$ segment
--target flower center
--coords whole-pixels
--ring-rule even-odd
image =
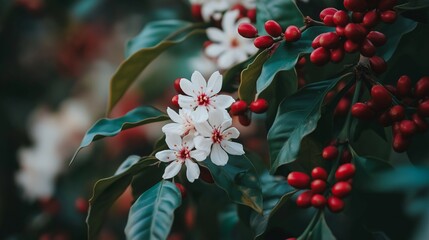
[[[190,159],[190,152],[187,147],[182,148],[177,154],[177,157],[178,159],[183,161],[187,159]]]
[[[212,139],[213,143],[220,143],[223,139],[223,137],[221,133],[218,129],[214,129],[212,133]]]
[[[197,98],[198,105],[202,105],[205,106],[209,105],[210,101],[210,99],[205,93],[201,93],[203,94],[200,94]]]
[[[231,47],[234,48],[238,47],[239,45],[239,41],[235,38],[233,38],[230,42]]]

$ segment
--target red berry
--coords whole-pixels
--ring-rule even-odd
[[[252,102],[251,103],[249,107],[250,111],[254,112],[255,113],[262,113],[266,112],[269,106],[268,102],[264,99],[262,98],[260,98]]]
[[[199,21],[203,20],[201,12],[202,7],[201,4],[192,4],[191,7],[191,14],[193,18]]]
[[[345,53],[343,48],[341,47],[335,49],[331,49],[331,53],[330,58],[332,62],[337,63],[342,61],[344,57]]]
[[[346,11],[340,10],[341,11],[337,11],[333,16],[333,21],[337,26],[341,26],[343,27],[349,23],[349,17]]]
[[[350,184],[350,183],[344,181],[340,181],[335,184],[334,185],[331,190],[333,195],[337,197],[342,198],[346,196],[351,192],[352,188]]]
[[[259,48],[260,49],[265,49],[271,47],[274,43],[273,37],[265,35],[267,36],[260,36],[254,39],[254,43],[255,47]]]
[[[396,5],[397,1],[395,0],[380,0],[378,4],[378,7],[377,8],[382,11],[389,10],[394,9],[392,8]]]
[[[302,208],[306,208],[310,206],[311,204],[311,200],[313,196],[313,195],[312,191],[309,190],[302,193],[297,197],[296,202],[297,206]]]
[[[353,12],[352,15],[352,21],[355,23],[361,23],[363,20],[363,16],[364,18],[365,13],[361,12]]]
[[[182,199],[186,197],[187,193],[186,189],[183,185],[179,183],[175,183],[176,186],[179,190],[181,194],[182,198]]]
[[[358,43],[362,42],[365,38],[367,34],[367,32],[365,28],[359,24],[354,23],[350,23],[346,25],[345,30],[345,36],[349,39],[357,43]]]
[[[392,23],[396,21],[397,15],[395,11],[391,10],[388,10],[380,13],[380,17],[381,21],[382,21],[386,23]]]
[[[180,94],[184,94],[183,90],[181,89],[180,84],[181,78],[176,78],[178,79],[175,79],[174,83],[174,87],[177,93]]]
[[[255,23],[256,21],[256,8],[252,8],[254,9],[249,9],[247,12],[247,16],[251,21],[251,22]]]
[[[322,47],[320,47],[316,49],[310,54],[310,60],[313,64],[321,66],[329,62],[330,58],[330,52],[326,49]]]
[[[300,68],[304,67],[304,66],[306,63],[306,58],[304,57],[300,57],[295,66],[296,68]]]
[[[390,109],[389,114],[393,122],[399,121],[405,118],[405,108],[403,106],[399,105],[395,105]]]
[[[313,207],[318,208],[323,208],[326,204],[326,199],[323,195],[319,194],[315,194],[311,199],[311,203]]]
[[[323,22],[326,26],[330,26],[334,27],[335,25],[335,23],[333,21],[333,15],[328,15],[324,18]]]
[[[361,55],[365,56],[366,57],[370,57],[374,56],[376,52],[376,48],[375,47],[372,43],[372,42],[367,39],[365,39],[362,44],[360,50]]]
[[[337,147],[331,145],[326,147],[325,147],[322,152],[322,155],[323,159],[328,160],[332,160],[336,159],[338,155],[338,151]]]
[[[287,42],[294,42],[300,39],[301,37],[301,32],[299,28],[295,26],[290,26],[286,29],[284,37]]]
[[[320,37],[319,42],[321,46],[328,49],[332,49],[338,47],[339,43],[340,45],[340,40],[337,34],[333,32],[326,32],[328,33],[324,33],[320,34]]]
[[[246,102],[242,100],[239,100],[235,102],[231,105],[231,107],[230,111],[232,115],[239,115],[244,114],[247,110],[247,104]]]
[[[381,85],[376,85],[372,87],[371,92],[371,96],[376,108],[379,109],[383,110],[391,106],[392,102],[392,97],[386,88],[385,88]]]
[[[325,169],[321,167],[317,167],[313,168],[313,169],[311,173],[312,178],[315,179],[325,180],[326,182],[328,175]]]
[[[319,48],[321,46],[320,43],[320,39],[321,35],[318,35],[312,42],[312,48],[315,49]]]
[[[344,6],[347,10],[352,11],[361,12],[366,10],[368,6],[366,1],[362,0],[344,0],[343,5],[344,3]]]
[[[349,163],[352,159],[352,155],[349,150],[345,149],[344,149],[341,156],[341,163]]]
[[[369,39],[373,45],[377,47],[384,45],[387,41],[387,40],[386,36],[382,33],[377,31],[372,31],[368,33],[367,37],[368,41]]]
[[[372,10],[372,11],[367,12],[364,16],[362,20],[362,25],[368,28],[372,28],[373,27],[377,24],[379,19],[378,12],[376,10]]]
[[[345,205],[343,200],[339,198],[334,196],[329,196],[327,200],[327,204],[330,211],[335,213],[340,212],[344,209],[344,205]]]
[[[76,211],[78,211],[80,213],[86,214],[88,210],[89,206],[89,204],[87,200],[84,198],[80,197],[75,200],[75,207]]]
[[[210,172],[207,168],[203,167],[200,167],[200,178],[206,182],[209,183],[214,183],[214,180]]]
[[[429,95],[429,77],[423,77],[416,83],[415,87],[415,91],[414,93],[417,98],[421,98],[428,97]]]
[[[362,120],[370,120],[374,118],[375,116],[375,112],[366,104],[358,102],[359,103],[354,104],[351,109],[351,114],[355,117]]]
[[[245,114],[241,114],[243,115],[239,115],[238,118],[239,121],[241,125],[245,126],[249,126],[251,123],[251,119]]]
[[[241,18],[245,16],[246,16],[247,12],[247,11],[246,7],[241,4],[236,4],[232,6],[231,9],[232,10],[239,10],[239,18]]]
[[[387,84],[386,86],[385,84],[386,89],[391,93],[394,95],[397,95],[397,91],[396,87],[392,86],[394,85]]]
[[[287,240],[297,240],[297,238],[292,237],[290,238],[284,239]]]
[[[310,178],[306,173],[298,172],[290,172],[287,178],[287,182],[293,187],[299,189],[305,189],[309,187],[310,182]]]
[[[391,125],[392,124],[392,120],[389,114],[389,111],[385,111],[387,112],[383,112],[378,118],[378,123],[384,127],[387,127]]]
[[[334,111],[334,116],[337,117],[342,117],[347,115],[350,109],[351,102],[349,98],[347,97],[342,97],[338,103]]]
[[[324,180],[316,179],[311,182],[311,189],[313,192],[314,193],[323,193],[325,191],[326,187],[326,182]]]
[[[413,120],[404,120],[400,122],[400,132],[405,136],[409,136],[414,135],[417,131],[417,127]]]
[[[396,88],[396,92],[400,97],[404,97],[411,96],[412,87],[412,83],[410,78],[408,76],[404,75],[398,79]]]
[[[334,8],[326,8],[322,10],[319,15],[320,19],[321,20],[323,21],[326,16],[331,15],[331,16],[335,14],[338,10]]]
[[[171,102],[174,107],[179,108],[180,108],[179,103],[178,101],[179,97],[180,96],[176,95],[172,97]]]
[[[425,119],[421,116],[418,114],[416,113],[412,115],[412,119],[413,121],[416,125],[418,131],[420,132],[424,132],[428,130],[429,126],[429,125]]]
[[[335,173],[335,177],[337,181],[345,181],[353,177],[355,173],[356,169],[354,164],[350,163],[345,163],[338,167],[338,168]]]
[[[371,68],[375,74],[380,74],[386,71],[387,67],[387,65],[384,59],[380,57],[376,56],[374,56],[369,59]]]
[[[344,29],[346,28],[338,26],[336,28],[336,32],[338,36],[344,37],[345,35],[345,30]]]
[[[258,32],[255,26],[249,23],[241,23],[238,27],[238,33],[242,36],[246,38],[253,38],[257,36]]]
[[[283,32],[282,28],[279,23],[273,20],[269,20],[265,22],[264,27],[267,33],[273,37],[277,37],[281,36],[282,32]]]
[[[346,40],[344,43],[343,47],[344,47],[345,52],[352,53],[353,53],[359,50],[360,48],[360,44],[354,42],[350,40]]]
[[[425,117],[429,117],[429,100],[428,100],[421,102],[418,107],[418,113],[421,115]]]
[[[395,151],[399,153],[404,152],[406,151],[410,143],[410,140],[403,135],[399,133],[398,133],[394,135],[392,146]]]

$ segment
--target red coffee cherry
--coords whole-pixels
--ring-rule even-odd
[[[336,27],[336,32],[338,36],[344,37],[345,35],[345,31],[344,29],[346,28],[339,26]]]
[[[75,204],[75,208],[77,212],[85,214],[87,213],[89,206],[89,202],[85,198],[79,197],[77,199],[76,197]]]
[[[387,127],[391,125],[392,123],[392,119],[390,118],[389,111],[387,111],[380,114],[380,116],[378,118],[378,123],[384,127]]]
[[[290,172],[287,178],[287,182],[293,187],[299,189],[305,189],[309,187],[310,183],[310,178],[306,173],[298,172]]]
[[[378,22],[379,18],[378,14],[376,10],[372,10],[372,11],[367,12],[364,16],[362,20],[362,25],[368,28],[371,28],[375,26]]]
[[[418,113],[421,115],[425,117],[429,117],[429,100],[428,100],[421,102],[418,107]]]
[[[176,186],[179,190],[181,194],[182,198],[182,199],[186,198],[187,193],[186,189],[183,185],[179,183],[175,183]]]
[[[397,15],[395,11],[391,10],[388,10],[380,13],[380,17],[381,21],[382,21],[386,23],[392,23],[396,21]]]
[[[417,83],[416,83],[415,87],[415,91],[414,93],[416,97],[421,98],[428,97],[429,95],[429,77],[421,77]]]
[[[344,43],[343,47],[344,47],[345,52],[352,53],[357,52],[360,48],[360,44],[354,42],[350,40],[346,40]]]
[[[196,20],[201,21],[203,20],[201,12],[202,6],[201,4],[192,4],[191,7],[191,13],[192,17]]]
[[[337,169],[335,173],[335,177],[337,181],[345,181],[353,177],[355,173],[356,169],[353,163],[346,163],[344,164],[343,164]]]
[[[305,66],[306,62],[306,58],[304,57],[300,57],[295,66],[297,68],[301,68]]]
[[[394,135],[393,140],[392,146],[395,151],[399,153],[404,152],[406,151],[410,143],[410,140],[403,135],[399,133],[398,133]]]
[[[264,99],[262,98],[260,98],[252,102],[251,103],[249,107],[250,111],[254,112],[255,113],[262,113],[266,112],[269,106],[268,102]]]
[[[179,108],[180,108],[178,100],[179,96],[177,95],[176,95],[172,97],[171,102],[174,107]]]
[[[349,163],[352,159],[352,155],[348,149],[344,149],[341,156],[340,162],[343,163]]]
[[[344,205],[345,205],[343,200],[339,198],[334,196],[329,196],[327,200],[327,204],[330,211],[335,213],[340,212],[344,209]]]
[[[302,193],[297,197],[296,202],[297,206],[302,208],[306,208],[310,206],[311,204],[311,200],[313,196],[313,195],[312,191],[309,190]]]
[[[238,27],[238,33],[242,36],[246,38],[253,38],[257,36],[258,32],[258,31],[255,26],[249,23],[241,23]]]
[[[396,92],[400,97],[404,97],[411,96],[412,86],[412,82],[410,78],[408,76],[404,75],[398,79],[396,88]]]
[[[324,33],[320,34],[320,37],[319,42],[322,47],[329,49],[337,48],[339,46],[340,42],[340,40],[337,34],[333,32],[327,32],[329,33]]]
[[[362,120],[370,120],[374,118],[375,117],[375,113],[367,104],[361,103],[358,102],[352,106],[351,111],[352,116]]]
[[[361,55],[365,56],[366,57],[371,57],[375,55],[376,51],[376,49],[374,45],[367,39],[365,39],[362,44],[360,50]]]
[[[254,23],[256,22],[256,8],[252,8],[254,9],[249,9],[247,12],[247,16],[250,20],[253,24]]]
[[[349,23],[349,17],[346,11],[340,10],[341,11],[337,11],[333,16],[333,21],[335,24],[335,25],[344,27],[345,26]]]
[[[320,47],[316,49],[310,54],[310,61],[314,64],[320,66],[321,66],[329,62],[330,58],[330,52],[326,49],[322,47]]]
[[[251,119],[245,114],[241,114],[243,115],[239,115],[238,118],[239,121],[241,125],[245,126],[249,126],[251,123]]]
[[[350,11],[362,12],[366,10],[367,10],[368,6],[366,1],[360,0],[344,0],[344,2],[343,3],[345,8]]]
[[[176,78],[178,79],[175,79],[174,83],[174,87],[177,93],[180,94],[184,94],[183,90],[181,89],[180,84],[181,78]]]
[[[395,105],[390,109],[389,114],[392,120],[396,122],[397,121],[399,121],[405,118],[405,108],[403,106],[399,105]]]
[[[350,23],[346,25],[345,30],[345,36],[349,39],[357,43],[358,43],[362,42],[365,38],[367,34],[367,32],[365,28],[359,24],[354,23]]]
[[[394,5],[395,6],[397,2],[396,0],[380,0],[377,7],[380,11],[384,11],[393,9]]]
[[[203,167],[200,167],[200,178],[204,181],[211,184],[214,183],[214,180],[210,172],[207,168]]]
[[[311,199],[311,205],[316,208],[323,208],[326,204],[326,199],[323,195],[319,194],[315,194]]]
[[[338,10],[334,8],[326,8],[322,10],[319,15],[320,19],[321,20],[323,21],[326,16],[331,15],[331,16],[335,14]]]
[[[313,168],[313,169],[311,173],[312,178],[314,179],[318,179],[326,181],[328,177],[328,175],[325,169],[321,167],[317,167]]]
[[[330,58],[332,62],[337,63],[342,61],[344,57],[345,53],[344,49],[342,47],[338,47],[340,48],[332,49],[331,50]]]
[[[321,35],[318,35],[312,42],[312,47],[313,49],[317,49],[317,48],[321,47],[320,42],[319,43]]]
[[[239,115],[244,114],[247,110],[247,104],[246,102],[242,100],[239,100],[235,102],[231,105],[231,107],[230,111],[232,115]]]
[[[294,42],[300,39],[301,37],[301,31],[297,26],[293,26],[294,25],[287,27],[287,28],[284,34],[284,37],[287,42]]]
[[[242,17],[246,16],[247,12],[247,11],[246,7],[241,4],[236,4],[232,6],[231,9],[232,10],[239,10],[240,14],[239,13],[239,18],[243,18]]]
[[[322,152],[322,158],[326,160],[332,160],[336,159],[338,155],[338,151],[337,147],[331,145],[324,148]]]
[[[377,31],[370,31],[367,36],[367,39],[371,41],[371,42],[375,47],[379,47],[384,45],[387,41],[387,40],[386,36],[382,33]]]
[[[329,26],[334,27],[335,25],[334,21],[333,20],[333,15],[328,15],[324,17],[323,23],[327,26]]]
[[[392,97],[386,88],[385,88],[381,85],[376,85],[372,87],[371,92],[371,96],[376,108],[379,109],[383,110],[391,106],[392,102]]]
[[[347,115],[349,111],[351,103],[351,100],[347,97],[342,97],[338,103],[334,111],[334,116],[337,117],[342,117]]]
[[[311,186],[310,186],[312,191],[314,192],[312,193],[323,193],[325,191],[326,187],[326,182],[324,180],[316,179],[311,182]]]
[[[265,22],[264,27],[267,33],[273,37],[277,37],[281,36],[281,35],[283,31],[281,26],[280,25],[280,24],[273,20],[269,20]]]
[[[417,127],[413,120],[404,120],[400,122],[400,132],[405,136],[409,136],[414,135],[417,131]]]
[[[274,41],[272,37],[270,36],[260,36],[254,39],[254,43],[255,47],[259,48],[260,49],[265,49],[271,47],[274,43]]]
[[[375,74],[380,74],[386,71],[387,67],[387,65],[384,59],[380,57],[376,56],[374,56],[369,59],[371,68]]]
[[[334,196],[341,198],[345,197],[351,192],[352,188],[350,184],[350,183],[343,181],[339,182],[338,182],[332,187],[331,191]]]
[[[285,240],[297,240],[297,238],[291,237],[292,238],[288,238]]]
[[[415,123],[418,131],[420,132],[424,132],[428,130],[429,126],[429,125],[425,119],[423,117],[416,113],[415,112],[412,116],[412,119],[414,123]]]
[[[353,12],[352,15],[352,21],[355,23],[361,23],[363,20],[363,18],[365,14],[364,12]]]

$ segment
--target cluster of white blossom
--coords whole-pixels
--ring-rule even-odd
[[[218,94],[222,87],[222,75],[218,72],[214,72],[207,82],[200,72],[196,71],[192,75],[190,80],[183,78],[180,81],[180,87],[186,95],[179,94],[179,103],[180,109],[178,114],[173,109],[167,108],[167,112],[173,123],[166,124],[162,129],[166,136],[166,142],[169,149],[158,152],[155,157],[163,162],[171,162],[166,168],[162,178],[168,179],[177,175],[185,163],[186,167],[186,175],[189,181],[192,182],[199,177],[200,173],[198,162],[203,161],[209,156],[211,161],[218,166],[224,166],[228,161],[228,154],[235,155],[242,155],[244,153],[242,144],[230,141],[239,137],[239,132],[235,127],[231,127],[233,121],[226,110],[235,101],[231,96]]]
[[[254,0],[190,0],[191,4],[197,4],[201,5],[201,15],[204,21],[208,22],[212,19],[216,20],[220,20],[222,17],[223,13],[235,6],[240,5],[246,8],[247,9],[252,9],[256,8],[256,1]]]

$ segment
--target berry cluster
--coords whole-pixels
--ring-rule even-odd
[[[260,98],[250,103],[249,107],[246,102],[242,100],[238,100],[231,105],[230,111],[231,115],[234,115],[239,117],[239,121],[243,126],[247,126],[250,125],[250,119],[248,115],[248,111],[255,113],[263,113],[267,111],[269,106],[268,102],[264,99]]]
[[[345,53],[351,53],[360,52],[361,55],[370,58],[371,66],[376,73],[380,73],[385,71],[386,65],[382,58],[375,56],[376,48],[385,44],[387,40],[385,34],[372,29],[381,21],[387,23],[393,23],[396,19],[396,12],[392,10],[396,4],[396,0],[344,0],[344,7],[352,13],[349,13],[343,10],[338,10],[334,8],[327,8],[321,11],[320,18],[326,26],[336,27],[334,32],[322,33],[313,40],[312,46],[315,50],[311,53],[310,58],[311,62],[317,65],[324,65],[330,61],[336,63],[343,60]]]
[[[377,119],[378,123],[385,127],[392,126],[393,136],[393,149],[397,152],[402,152],[406,151],[411,141],[411,137],[415,134],[427,131],[429,127],[428,123],[425,118],[429,117],[429,77],[423,77],[417,82],[413,89],[411,79],[404,75],[399,78],[396,87],[392,86],[388,86],[374,85],[371,90],[371,97],[366,103],[359,102],[353,105],[351,111],[352,115],[357,118],[363,120],[370,120]],[[395,103],[392,107],[393,99],[392,95],[396,98]]]
[[[181,78],[177,78],[174,82],[174,89],[176,90],[177,94],[172,97],[171,102],[174,107],[179,108],[180,108],[178,101],[179,97],[177,96],[180,94],[185,94],[181,88],[180,86],[180,82]]]
[[[265,22],[264,27],[268,35],[258,36],[258,31],[254,25],[247,23],[243,23],[239,25],[238,29],[238,33],[242,36],[246,38],[254,38],[254,46],[260,49],[265,49],[269,48],[276,42],[282,41],[283,39],[288,42],[295,42],[301,38],[301,30],[296,26],[291,25],[286,28],[285,33],[279,23],[273,20],[269,20]]]

